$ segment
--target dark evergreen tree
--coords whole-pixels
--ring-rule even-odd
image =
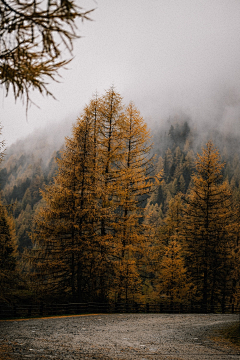
[[[202,155],[197,154],[196,165],[196,173],[192,179],[192,185],[186,199],[187,205],[185,210],[184,223],[185,248],[188,271],[192,278],[197,290],[197,296],[202,306],[203,311],[209,310],[214,311],[214,306],[220,304],[224,307],[226,303],[227,288],[230,272],[228,264],[230,254],[231,242],[231,238],[228,229],[232,219],[231,202],[231,193],[228,184],[222,181],[222,171],[224,164],[221,163],[219,153],[210,140],[202,150]]]
[[[7,212],[6,207],[0,204],[0,300],[9,302],[13,300],[16,295],[18,285],[19,277],[17,269],[17,244],[15,231],[14,227],[14,223],[12,218]]]

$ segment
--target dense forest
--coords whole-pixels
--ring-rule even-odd
[[[223,310],[230,305],[240,306],[240,253],[239,249],[240,221],[240,167],[239,163],[240,145],[238,136],[229,132],[224,134],[214,128],[202,133],[189,117],[182,114],[169,119],[150,133],[144,120],[132,102],[125,106],[120,95],[111,88],[101,97],[92,99],[73,126],[72,134],[59,146],[53,145],[46,134],[31,148],[22,140],[9,148],[1,165],[0,178],[2,208],[0,230],[2,235],[0,247],[1,267],[1,301],[90,301],[108,302],[119,301],[134,302],[199,303],[204,311],[220,306]]]

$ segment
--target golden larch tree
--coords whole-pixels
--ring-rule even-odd
[[[109,301],[116,297],[120,300],[132,298],[134,292],[138,293],[140,281],[138,261],[143,257],[144,233],[141,219],[143,210],[140,203],[154,187],[153,166],[149,156],[149,132],[137,109],[131,104],[124,110],[121,96],[111,87],[101,98],[94,97],[86,107],[73,129],[72,137],[66,139],[65,149],[58,161],[58,172],[54,179],[54,183],[44,189],[42,194],[45,204],[36,215],[34,236],[35,244],[32,253],[35,253],[31,261],[35,269],[34,279],[39,278],[40,282],[35,281],[39,289],[44,289],[46,293],[69,297],[80,300],[89,299],[100,301]]]
[[[116,220],[114,225],[115,239],[115,258],[117,259],[115,263],[115,275],[116,297],[118,301],[122,300],[126,301],[137,299],[140,293],[141,280],[140,275],[142,259],[146,245],[143,219],[144,209],[141,203],[152,190],[156,180],[153,175],[154,166],[152,160],[149,155],[152,145],[150,142],[150,135],[146,124],[134,104],[130,103],[126,109],[121,121],[121,138],[123,141],[122,155],[117,164],[117,170],[118,184],[116,196],[117,204]]]
[[[34,246],[33,251],[34,255],[32,261],[35,268],[35,274],[44,288],[45,294],[69,295],[74,299],[76,298],[81,300],[84,286],[84,273],[90,264],[87,264],[89,243],[92,232],[92,224],[96,208],[93,196],[94,169],[93,156],[94,144],[92,135],[94,127],[94,120],[88,107],[86,107],[82,115],[73,128],[73,137],[66,139],[65,149],[62,153],[61,157],[58,161],[58,172],[54,179],[54,183],[47,187],[42,191],[42,195],[45,205],[38,212],[35,219]],[[34,280],[39,289],[42,287]]]
[[[181,194],[179,194],[169,201],[169,208],[163,222],[159,236],[156,253],[162,255],[158,259],[158,263],[155,281],[156,290],[158,301],[161,300],[173,306],[174,303],[179,303],[188,302],[193,295],[194,289],[191,279],[187,274],[183,250],[183,206],[181,196]]]

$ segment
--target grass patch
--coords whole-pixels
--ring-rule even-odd
[[[229,347],[228,346],[234,347],[238,350],[240,350],[240,323],[238,322],[239,323],[232,324],[225,327],[221,329],[216,330],[214,335],[210,338],[213,338],[211,339],[220,343],[223,346]]]
[[[228,340],[232,342],[234,344],[240,347],[240,323],[236,323],[238,324],[234,324],[225,329],[221,331],[222,335]]]

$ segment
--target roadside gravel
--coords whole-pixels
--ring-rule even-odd
[[[0,321],[0,360],[45,359],[68,360],[99,360],[146,360],[150,359],[157,360],[209,360],[233,360],[240,359],[240,350],[223,341],[213,341],[214,333],[226,325],[239,321],[239,315],[191,314],[104,314],[99,315],[73,316],[68,317],[33,319],[18,321]]]

